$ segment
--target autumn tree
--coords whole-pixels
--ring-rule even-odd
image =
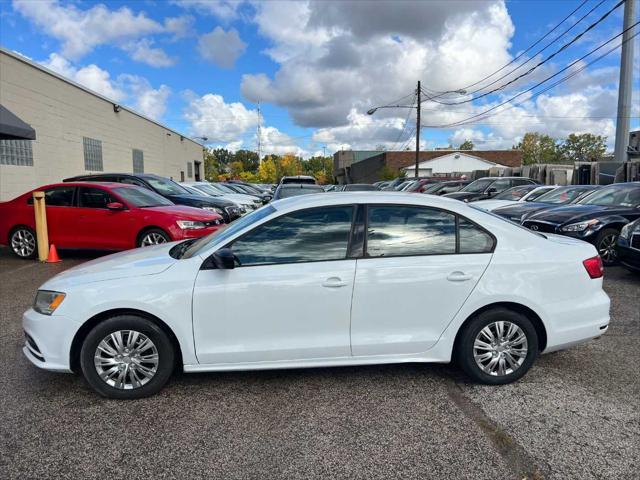
[[[265,157],[262,161],[258,169],[258,178],[261,183],[275,183],[279,180],[276,177],[276,164],[273,158],[270,156],[269,158]]]
[[[257,153],[253,151],[241,149],[237,151],[233,155],[233,160],[241,162],[243,166],[243,171],[257,172],[259,164],[259,158]]]
[[[565,162],[574,162],[578,161],[585,162],[593,162],[602,160],[606,151],[606,137],[589,133],[577,134],[572,133],[567,138],[559,147],[559,151]]]

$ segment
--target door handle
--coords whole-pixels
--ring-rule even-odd
[[[342,281],[339,277],[330,277],[322,283],[323,288],[324,287],[331,288],[336,288],[343,287],[348,285],[347,282]]]
[[[460,271],[456,271],[451,273],[447,276],[447,280],[455,282],[460,282],[470,280],[474,277],[472,276],[474,275],[466,274]]]

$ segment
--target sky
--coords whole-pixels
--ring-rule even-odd
[[[415,108],[383,108],[368,116],[371,107],[394,105],[413,106],[417,80],[423,87],[421,146],[424,150],[458,144],[470,138],[478,149],[510,149],[526,132],[535,131],[561,139],[574,132],[604,135],[611,150],[614,142],[620,55],[620,37],[600,46],[622,31],[623,6],[614,9],[618,1],[583,0],[347,1],[142,0],[97,2],[78,0],[0,0],[0,44],[105,96],[192,137],[207,137],[207,146],[257,150],[260,143],[262,154],[294,153],[305,157],[345,149],[414,149],[416,125]],[[635,40],[632,128],[640,128],[640,34]],[[613,8],[610,14],[591,29],[586,29]],[[547,90],[541,91],[568,75],[568,79]],[[609,55],[589,63],[611,49]]]

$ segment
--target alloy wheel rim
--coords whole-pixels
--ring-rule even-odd
[[[598,251],[602,259],[606,262],[611,262],[615,260],[617,256],[617,253],[615,248],[617,237],[615,234],[611,234],[604,237],[601,241],[599,246]]]
[[[28,257],[33,254],[35,250],[35,246],[36,242],[34,236],[29,230],[23,229],[15,231],[11,238],[11,245],[12,249],[15,253],[21,257]]]
[[[148,246],[166,243],[166,238],[161,234],[154,232],[152,232],[145,235],[142,240],[141,244],[144,248],[144,246]]]
[[[159,361],[159,355],[156,347],[149,337],[137,331],[131,330],[120,330],[105,336],[98,345],[94,354],[94,366],[100,378],[111,387],[122,390],[130,390],[142,387],[154,378],[157,372]]]
[[[506,321],[497,321],[485,326],[477,335],[474,341],[473,350],[474,359],[478,367],[485,373],[492,376],[503,376],[512,374],[521,367],[527,357],[528,349],[528,341],[525,333],[517,324]]]

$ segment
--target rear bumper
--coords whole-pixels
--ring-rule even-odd
[[[605,291],[601,290],[587,299],[580,299],[576,305],[576,298],[550,306],[549,310],[552,314],[551,322],[546,322],[545,326],[547,330],[547,345],[543,353],[555,351],[573,346],[603,335],[608,330],[609,322],[610,300]]]

